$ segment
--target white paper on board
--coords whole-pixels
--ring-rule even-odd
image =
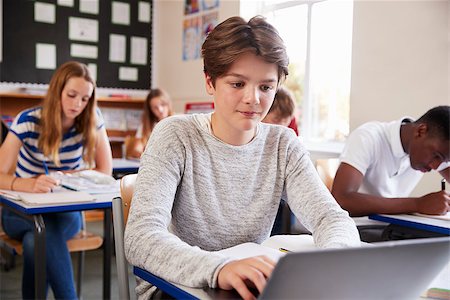
[[[96,46],[80,44],[72,43],[70,47],[70,55],[73,57],[78,57],[96,59],[98,58],[98,47]]]
[[[138,70],[137,68],[129,67],[120,67],[119,70],[119,80],[126,81],[138,81]]]
[[[95,82],[97,79],[97,64],[93,63],[89,63],[88,65],[87,63],[87,66],[89,70],[91,75]]]
[[[99,14],[99,0],[80,0],[79,3],[79,8],[80,12],[84,13],[93,14]]]
[[[98,42],[98,20],[88,19],[87,18],[69,17],[69,39],[72,40],[82,41],[89,42]]]
[[[56,45],[52,44],[37,43],[36,46],[36,68],[39,69],[48,69],[52,70],[56,69]]]
[[[74,7],[73,6],[73,0],[59,0],[55,3],[58,4],[60,6]]]
[[[125,25],[130,25],[130,7],[129,3],[120,2],[116,1],[112,1],[112,12],[111,14],[112,18],[111,22],[114,24]]]
[[[126,60],[126,35],[110,34],[109,53],[109,60],[112,62],[125,62]]]
[[[74,0],[58,0],[57,3],[57,5],[62,6],[69,7],[73,7],[74,5]]]
[[[54,4],[38,2],[35,2],[34,7],[34,20],[37,22],[41,22],[46,23],[55,24],[56,20],[56,8]]]
[[[142,65],[146,65],[147,63],[147,38],[139,37],[133,37],[135,36],[131,37],[131,47],[130,60],[132,64]]]
[[[139,1],[138,6],[138,21],[141,22],[146,23],[150,23],[151,19],[151,4],[148,2]]]

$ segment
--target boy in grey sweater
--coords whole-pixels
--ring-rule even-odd
[[[255,298],[246,285],[249,281],[261,292],[276,263],[263,256],[237,260],[215,252],[245,242],[261,242],[268,238],[276,215],[280,199],[284,195],[292,211],[313,234],[317,247],[336,247],[359,246],[360,241],[354,222],[339,206],[318,177],[307,152],[293,131],[285,127],[261,123],[272,104],[278,86],[287,74],[288,59],[284,45],[276,30],[261,17],[256,17],[247,22],[239,17],[232,17],[221,23],[209,34],[202,47],[206,87],[207,92],[215,98],[215,110],[212,114],[169,117],[157,124],[142,158],[125,235],[125,251],[129,262],[169,281],[192,287],[205,287],[235,289],[245,299]],[[151,295],[155,289],[145,282],[139,282],[136,291],[141,299]]]

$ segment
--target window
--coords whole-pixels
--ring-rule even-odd
[[[289,71],[290,73],[285,84],[294,94],[298,105],[297,119],[301,135],[306,143],[318,143],[343,141],[349,132],[349,113],[351,65],[352,23],[353,1],[293,1],[267,0],[265,1],[241,1],[241,15],[247,19],[258,14],[265,16],[269,22],[277,28],[286,45],[290,61]]]

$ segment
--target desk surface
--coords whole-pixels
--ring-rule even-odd
[[[392,224],[428,231],[435,232],[447,235],[450,235],[450,221],[413,215],[407,214],[390,215],[382,214],[369,215],[369,219],[376,220]]]
[[[140,165],[140,161],[138,160],[132,160],[120,158],[114,158],[113,161],[113,173],[132,172],[136,174],[138,170]]]
[[[21,201],[13,200],[8,199],[0,196],[0,203],[14,208],[26,214],[32,215],[37,214],[57,212],[75,211],[97,209],[112,208],[112,198],[120,196],[119,193],[108,193],[106,194],[97,194],[94,196],[98,199],[92,202],[74,203],[67,204],[43,205],[35,206],[29,205]]]

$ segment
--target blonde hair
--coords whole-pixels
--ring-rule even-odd
[[[75,61],[69,61],[60,66],[53,75],[49,84],[48,91],[43,102],[42,114],[40,122],[40,135],[38,141],[38,146],[46,157],[51,157],[57,166],[60,166],[59,150],[63,135],[62,130],[62,118],[61,97],[63,89],[70,78],[76,77],[80,77],[93,84],[94,89],[87,105],[80,115],[76,117],[74,126],[77,133],[82,133],[83,153],[83,160],[90,166],[94,165],[95,148],[96,140],[96,108],[97,106],[95,94],[95,82],[91,76],[86,65]]]
[[[160,97],[163,103],[168,106],[168,116],[173,115],[172,107],[172,103],[169,95],[165,90],[158,88],[154,88],[156,89],[151,89],[144,103],[143,116],[142,114],[143,129],[142,138],[145,145],[150,136],[156,124],[160,121],[156,115],[153,112],[151,108],[150,103],[153,98]]]

